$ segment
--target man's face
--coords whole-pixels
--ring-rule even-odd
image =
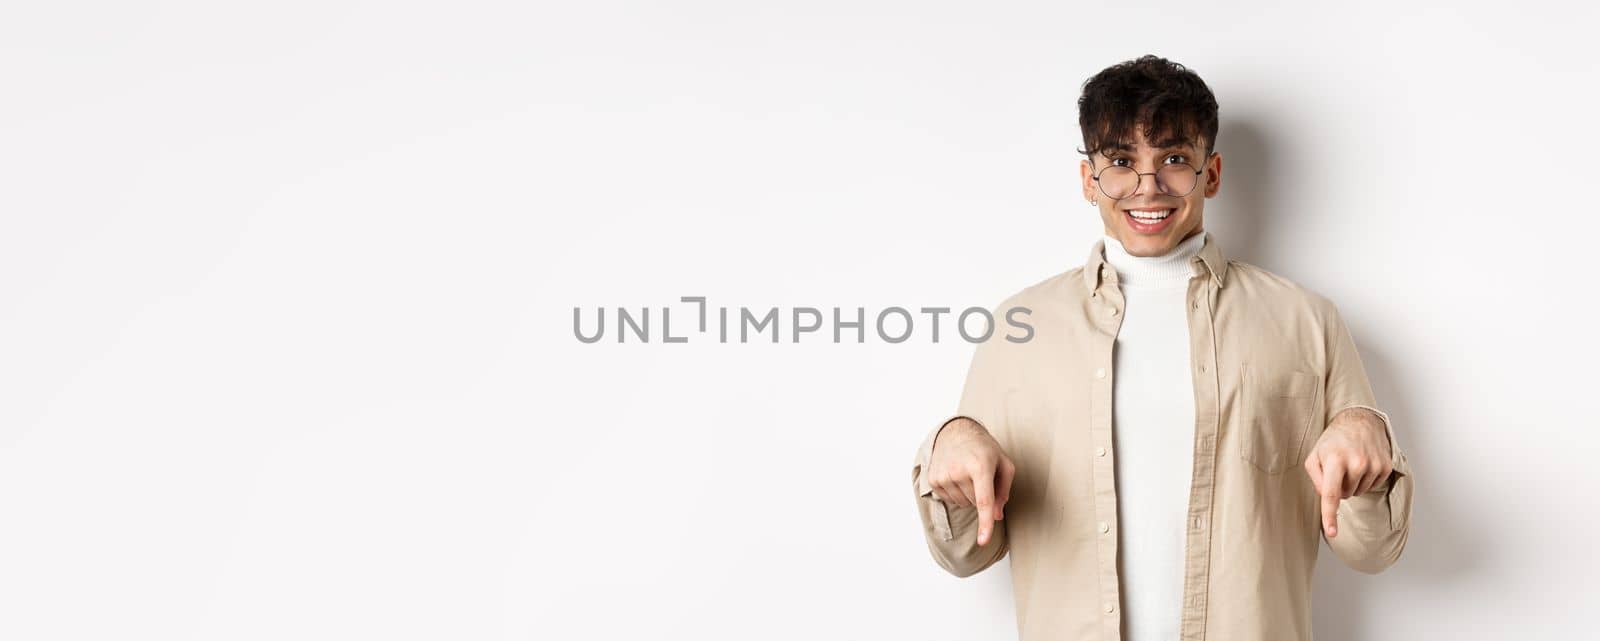
[[[1217,193],[1220,187],[1221,153],[1214,153],[1206,159],[1202,140],[1166,140],[1154,145],[1146,139],[1144,130],[1139,128],[1134,147],[1109,148],[1080,163],[1085,200],[1096,201],[1107,234],[1118,240],[1130,254],[1137,256],[1157,256],[1166,254],[1186,238],[1202,232],[1203,202]],[[1170,195],[1159,189],[1154,175],[1163,165],[1186,162],[1201,172],[1192,191],[1181,197]],[[1128,196],[1114,200],[1101,191],[1093,177],[1113,165],[1132,167],[1140,174],[1137,188]]]

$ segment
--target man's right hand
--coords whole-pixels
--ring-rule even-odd
[[[929,483],[937,497],[948,504],[962,506],[976,506],[978,513],[978,545],[986,545],[992,534],[994,521],[1003,519],[1003,508],[1008,500],[1015,472],[1014,465],[997,442],[982,425],[968,418],[958,417],[943,427],[936,438],[929,462]]]

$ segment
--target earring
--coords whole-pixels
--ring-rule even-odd
[[[1093,205],[1097,206],[1097,199],[1092,199],[1091,201],[1091,205]]]

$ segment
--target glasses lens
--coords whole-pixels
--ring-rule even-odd
[[[1183,163],[1174,163],[1162,167],[1157,176],[1162,191],[1171,196],[1180,197],[1188,195],[1194,188],[1197,182],[1197,174],[1195,169],[1190,165]]]
[[[1101,190],[1107,197],[1114,200],[1124,198],[1133,194],[1138,187],[1139,179],[1137,172],[1131,167],[1114,165],[1106,168],[1100,173],[1098,182]]]

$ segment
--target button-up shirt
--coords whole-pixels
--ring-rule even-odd
[[[1178,613],[1181,641],[1308,641],[1311,637],[1311,584],[1320,541],[1326,541],[1337,557],[1357,571],[1376,574],[1399,559],[1409,531],[1412,485],[1410,470],[1387,414],[1378,409],[1355,344],[1335,305],[1321,295],[1260,267],[1226,257],[1209,231],[1193,266],[1185,297],[1195,409],[1192,474],[1187,506],[1182,608]],[[1025,307],[1032,337],[996,332],[976,347],[955,416],[970,417],[989,431],[1016,466],[1010,498],[987,546],[977,544],[977,508],[947,504],[936,497],[924,473],[943,422],[929,430],[913,462],[912,483],[927,545],[938,566],[959,577],[970,576],[1009,556],[1021,641],[1121,641],[1121,595],[1118,572],[1119,531],[1113,438],[1113,351],[1125,302],[1101,240],[1093,245],[1087,263],[1023,289],[998,305],[997,315]],[[1366,493],[1340,501],[1334,538],[1322,534],[1320,498],[1303,464],[1321,433],[1341,411],[1366,407],[1382,419],[1390,448],[1392,475]]]

